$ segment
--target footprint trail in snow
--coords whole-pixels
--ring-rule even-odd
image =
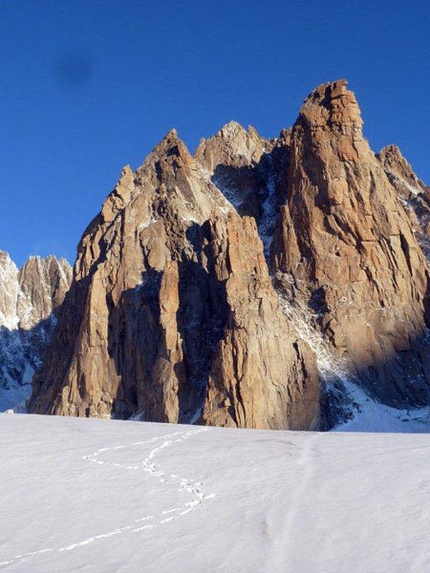
[[[170,489],[190,494],[190,500],[178,507],[167,508],[155,514],[143,516],[124,526],[57,548],[46,548],[26,553],[22,553],[0,563],[0,569],[38,555],[50,553],[71,551],[124,533],[138,533],[168,524],[195,510],[206,501],[215,498],[215,493],[208,494],[203,490],[204,484],[200,481],[196,481],[190,478],[183,477],[178,474],[165,474],[153,460],[163,451],[187,440],[207,430],[203,427],[196,430],[171,433],[155,437],[146,441],[133,442],[132,444],[101,448],[89,455],[83,456],[84,460],[92,464],[118,468],[128,471],[145,473]],[[145,446],[153,445],[146,457],[138,463],[132,464],[127,464],[105,459],[108,453],[117,452],[126,453],[132,449],[141,448],[145,451]]]

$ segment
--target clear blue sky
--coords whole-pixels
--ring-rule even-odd
[[[78,239],[114,185],[124,163],[136,168],[169,128],[175,127],[191,149],[231,119],[255,126],[264,136],[274,136],[293,123],[303,99],[319,83],[345,77],[358,98],[365,122],[365,134],[375,151],[390,143],[398,144],[421,178],[430,183],[429,139],[430,127],[430,5],[427,0],[333,0],[329,1],[247,0],[177,1],[127,0],[0,0],[0,95],[1,99],[0,174],[1,198],[0,249],[7,250],[19,265],[31,254],[58,254],[74,260]]]

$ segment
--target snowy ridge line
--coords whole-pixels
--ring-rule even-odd
[[[164,485],[176,487],[178,492],[184,491],[190,494],[193,499],[178,507],[170,507],[155,515],[146,515],[137,519],[132,523],[85,539],[71,544],[56,548],[46,548],[26,553],[22,553],[0,563],[0,569],[38,555],[60,552],[71,551],[108,538],[119,535],[125,532],[137,533],[160,526],[173,521],[195,510],[207,500],[214,498],[216,494],[206,494],[203,488],[204,484],[200,481],[196,481],[190,478],[183,478],[176,474],[165,475],[152,460],[164,450],[189,439],[200,433],[207,431],[208,427],[202,427],[197,430],[182,432],[176,432],[155,437],[146,441],[133,442],[132,444],[101,448],[93,453],[82,457],[82,459],[90,463],[114,467],[132,471],[143,471]],[[164,440],[149,451],[147,457],[143,459],[141,463],[136,465],[128,465],[99,459],[108,452],[143,446],[150,444],[158,444],[159,440]]]

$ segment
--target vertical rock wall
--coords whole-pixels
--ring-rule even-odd
[[[393,406],[415,406],[429,403],[427,326],[428,316],[428,266],[426,258],[428,191],[393,146],[375,156],[363,135],[360,111],[354,95],[342,80],[320,86],[306,99],[293,128],[272,139],[261,137],[254,128],[244,129],[234,121],[225,126],[214,136],[201,142],[193,158],[174,130],[168,134],[134,173],[128,166],[80,242],[71,288],[59,314],[59,319],[44,365],[37,374],[31,404],[32,411],[65,415],[99,416],[245,427],[310,429],[325,428],[326,396],[316,366],[317,350],[311,351],[295,316],[320,335],[329,353],[346,365],[351,376],[375,398]]]

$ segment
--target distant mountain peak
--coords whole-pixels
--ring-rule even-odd
[[[64,259],[57,260],[52,254],[46,257],[31,256],[19,271],[7,252],[0,251],[0,410],[15,407],[19,401],[29,398],[31,391],[31,378],[33,373],[41,364],[42,355],[51,335],[55,322],[55,315],[62,303],[70,285],[72,271],[68,262]]]

